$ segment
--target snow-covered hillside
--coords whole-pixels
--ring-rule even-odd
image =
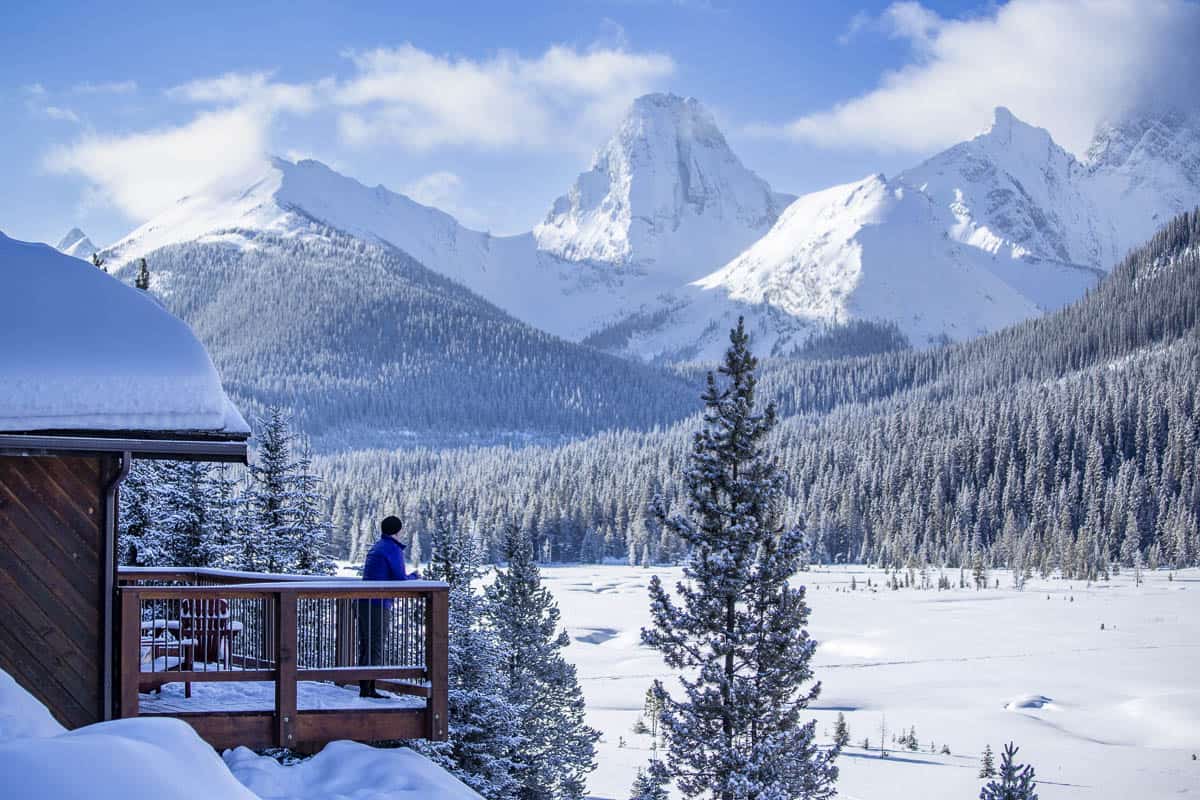
[[[962,340],[1039,314],[1039,306],[995,274],[992,254],[943,236],[949,215],[926,195],[904,184],[876,175],[862,181],[805,196],[791,205],[770,233],[721,270],[697,282],[700,289],[749,306],[744,311],[757,324],[759,348],[797,346],[808,331],[792,320],[832,325],[854,319],[895,321],[912,342],[924,344],[944,335]],[[1091,273],[1074,272],[1063,293],[1073,296],[1091,281]],[[716,335],[709,349],[714,351],[725,343]],[[782,313],[772,316],[763,307]]]
[[[60,241],[55,248],[68,255],[84,259],[90,259],[93,253],[97,252],[99,248],[77,227],[71,229]]]

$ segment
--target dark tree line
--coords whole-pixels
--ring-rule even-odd
[[[807,522],[811,559],[865,561],[898,567],[924,565],[1000,565],[1097,578],[1122,565],[1185,565],[1200,559],[1199,389],[1200,365],[1200,212],[1178,216],[1076,305],[969,343],[920,352],[904,350],[831,361],[777,361],[765,363],[759,392],[777,402],[782,419],[771,445],[788,477],[784,522]],[[317,459],[331,493],[336,547],[360,555],[369,519],[398,504],[408,509],[419,539],[425,536],[419,510],[430,498],[453,498],[464,521],[479,532],[485,558],[496,558],[500,545],[488,534],[512,519],[527,533],[543,561],[679,561],[683,544],[655,523],[645,505],[659,491],[678,509],[683,499],[677,479],[696,420],[692,418],[660,432],[613,431],[557,446],[359,452]]]

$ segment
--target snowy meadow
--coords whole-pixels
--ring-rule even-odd
[[[1006,571],[992,572],[989,589],[959,588],[959,571],[947,571],[952,590],[887,589],[888,573],[864,566],[814,568],[795,579],[806,586],[812,611],[810,632],[819,642],[814,669],[823,691],[812,709],[824,742],[830,742],[838,712],[845,714],[852,742],[840,759],[839,796],[853,800],[978,797],[980,756],[987,744],[997,754],[1009,740],[1021,747],[1017,760],[1035,765],[1041,800],[1176,797],[1200,794],[1200,693],[1195,664],[1200,651],[1200,570],[1145,572],[1140,587],[1129,570],[1100,583],[1032,579],[1019,592]],[[588,791],[595,798],[626,798],[634,776],[651,754],[651,736],[634,732],[651,681],[671,678],[657,653],[640,645],[639,630],[650,622],[646,588],[653,573],[672,586],[681,570],[607,566],[543,567],[543,579],[556,597],[573,643],[564,653],[577,667],[587,702],[589,724],[604,732]],[[917,751],[894,742],[915,728]],[[880,758],[881,726],[889,754]]]

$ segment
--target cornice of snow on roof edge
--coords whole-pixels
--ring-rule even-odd
[[[41,455],[84,455],[129,453],[133,458],[246,463],[248,458],[245,434],[187,431],[172,432],[154,431],[65,431],[0,432],[0,455],[36,456]]]

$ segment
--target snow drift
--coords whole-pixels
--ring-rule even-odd
[[[421,755],[406,749],[379,749],[352,742],[332,742],[315,757],[287,766],[242,747],[224,753],[224,760],[183,721],[167,718],[135,718],[94,724],[68,732],[52,719],[47,709],[4,672],[0,673],[0,796],[46,800],[200,800],[329,800],[368,800],[385,796],[397,800],[479,800],[479,795]]]

